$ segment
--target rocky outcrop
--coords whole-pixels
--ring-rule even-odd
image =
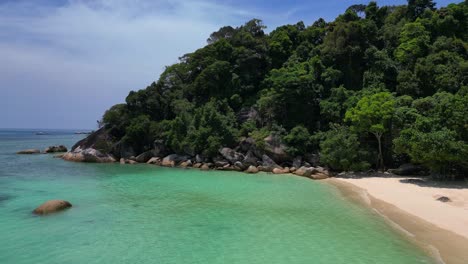
[[[266,171],[270,172],[273,171],[274,168],[282,168],[277,164],[268,156],[264,154],[262,157],[262,171]]]
[[[44,151],[44,153],[52,153],[63,152],[67,152],[68,150],[64,145],[61,145],[57,146],[51,146],[47,147]]]
[[[135,161],[141,163],[145,163],[150,160],[150,159],[154,157],[153,151],[146,151],[141,154],[137,156],[136,155]]]
[[[70,152],[65,153],[62,157],[64,160],[78,162],[101,163],[111,163],[116,162],[116,161],[115,157],[110,154],[100,152],[100,151],[93,148],[89,148],[83,149],[80,147],[76,148]]]
[[[243,161],[241,162],[246,166],[257,166],[258,164],[259,159],[257,158],[251,150],[249,150],[246,154]]]
[[[281,142],[279,136],[271,135],[264,139],[265,145],[264,149],[266,154],[277,163],[282,163],[291,160],[291,158],[287,152],[287,146]]]
[[[22,150],[17,152],[17,154],[40,154],[40,150],[38,149],[25,149],[27,150]]]
[[[62,200],[51,200],[44,203],[38,207],[32,212],[35,214],[40,215],[44,215],[57,212],[62,211],[71,207],[73,206],[70,202]]]
[[[173,167],[180,163],[188,160],[189,158],[189,157],[176,154],[172,154],[163,158],[161,165],[164,166],[169,167]]]
[[[229,163],[233,164],[239,161],[243,161],[245,157],[244,156],[243,154],[235,151],[229,148],[225,147],[226,148],[222,148],[218,151]]]
[[[64,160],[80,162],[107,163],[114,162],[116,161],[115,156],[111,154],[113,147],[112,138],[104,128],[102,128],[94,132],[84,139],[79,141],[73,146],[71,150],[63,155]]]

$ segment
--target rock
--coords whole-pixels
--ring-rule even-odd
[[[116,143],[112,146],[112,150],[114,154],[118,157],[122,158],[127,159],[133,156],[135,156],[135,152],[131,146],[126,143],[122,141]]]
[[[72,204],[70,202],[62,200],[51,200],[44,203],[38,207],[32,212],[35,214],[40,215],[44,215],[61,211],[66,209],[72,207]]]
[[[148,164],[161,165],[162,161],[161,162],[161,158],[157,157],[154,157],[152,158],[146,162]]]
[[[154,157],[153,151],[147,151],[145,152],[144,152],[137,156],[135,160],[136,161],[140,163],[145,163],[150,160],[150,159]]]
[[[442,196],[438,198],[435,200],[446,203],[447,202],[451,202],[451,199],[445,196]]]
[[[153,146],[153,151],[152,149],[153,156],[155,156],[162,157],[167,155],[168,154],[169,154],[166,147],[164,143],[164,140],[160,139],[158,139],[154,141]]]
[[[179,166],[183,168],[186,168],[192,166],[192,162],[189,160],[187,161],[182,162]]]
[[[238,147],[239,151],[244,152],[242,153],[247,153],[250,151],[255,157],[260,158],[261,158],[264,153],[264,151],[257,148],[255,140],[252,138],[249,137],[242,140],[241,140]]]
[[[162,166],[171,167],[173,167],[177,165],[178,163],[183,162],[188,160],[188,158],[189,157],[176,154],[172,154],[163,158],[162,162]]]
[[[248,121],[252,121],[259,122],[260,120],[260,115],[257,110],[253,107],[244,107],[238,112],[237,116],[237,120],[239,124],[240,124],[244,123]]]
[[[283,170],[285,169],[279,168],[274,168],[272,171],[273,174],[282,174],[287,173]]]
[[[115,156],[112,153],[114,152],[113,147],[112,136],[110,136],[107,130],[103,127],[76,143],[69,152],[65,153],[63,157],[64,160],[80,162],[107,163],[115,162],[116,160]]]
[[[309,177],[311,176],[314,171],[315,173],[315,168],[311,167],[308,167],[302,166],[293,173],[296,175],[305,177]]]
[[[120,158],[119,163],[121,164],[125,164],[126,163],[124,158]]]
[[[250,149],[246,154],[243,161],[241,162],[246,166],[256,166],[258,162],[258,158],[255,155]]]
[[[227,160],[232,164],[236,163],[235,162],[244,160],[244,155],[229,148],[225,147],[226,148],[221,148],[218,152]]]
[[[195,162],[198,163],[203,163],[205,160],[205,158],[198,154],[195,156]]]
[[[238,161],[234,163],[234,167],[239,168],[241,172],[242,171],[244,170],[248,167],[246,165],[239,161]]]
[[[50,146],[44,150],[44,153],[52,153],[63,152],[67,152],[68,150],[64,145],[60,145],[58,146]]]
[[[40,152],[40,150],[38,149],[25,149],[27,150],[22,150],[17,152],[17,154],[39,154]]]
[[[296,167],[291,167],[290,169],[290,173],[293,173],[297,170]]]
[[[248,173],[258,173],[259,171],[260,170],[256,167],[251,165],[252,166],[249,166],[245,172]]]
[[[230,164],[228,161],[222,160],[217,160],[219,161],[215,161],[214,166],[217,168],[222,168],[227,165],[231,165]]]
[[[302,157],[300,156],[296,156],[298,157],[295,157],[293,161],[292,166],[296,168],[300,168],[302,164]]]
[[[202,170],[209,170],[212,166],[213,168],[213,164],[211,163],[205,163],[199,168]]]
[[[310,175],[309,178],[316,180],[320,180],[329,178],[328,174],[322,173],[317,173]]]
[[[287,150],[287,146],[281,142],[281,140],[279,136],[274,135],[270,135],[264,139],[265,145],[264,149],[266,154],[273,160],[278,163],[281,163],[287,161],[291,159],[289,155],[286,150]]]
[[[62,158],[65,160],[69,161],[80,162],[101,163],[112,163],[116,161],[116,159],[110,154],[101,153],[100,151],[92,148],[82,149],[79,147],[70,152],[65,153]]]
[[[201,168],[203,164],[201,163],[195,163],[193,166],[193,168]]]
[[[420,175],[426,175],[428,171],[424,166],[420,165],[416,165],[408,163],[401,165],[399,168],[390,170],[388,171],[397,175],[405,176]]]
[[[53,156],[53,158],[64,158],[62,157],[66,154],[62,153],[64,154],[58,154]]]
[[[275,168],[282,168],[277,164],[268,156],[264,154],[262,157],[262,166],[265,170],[270,172]]]

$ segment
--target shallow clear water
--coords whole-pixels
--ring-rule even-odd
[[[287,264],[304,263],[433,263],[426,255],[388,227],[379,216],[342,198],[334,187],[318,182],[292,176],[260,174],[250,175],[231,172],[188,170],[156,167],[149,165],[87,164],[66,162],[48,155],[15,155],[16,151],[27,148],[42,148],[55,144],[64,144],[69,147],[83,136],[62,131],[40,137],[29,131],[11,131],[0,131],[0,263],[204,263],[283,263]],[[41,217],[34,216],[30,213],[36,206],[49,199],[65,199],[73,203],[73,208],[62,213]]]

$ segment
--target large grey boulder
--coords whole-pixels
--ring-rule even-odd
[[[267,155],[276,162],[278,163],[282,163],[286,161],[291,160],[291,158],[287,152],[287,146],[281,142],[280,137],[275,135],[270,135],[264,139],[265,145],[264,150]]]
[[[257,158],[251,150],[249,150],[246,154],[243,161],[241,162],[246,166],[257,166],[258,164],[259,159]]]
[[[73,150],[64,154],[61,158],[68,161],[80,162],[99,163],[111,163],[116,162],[116,158],[112,155],[107,153],[103,153],[100,151],[93,148],[89,148],[83,149],[80,147],[78,147]]]
[[[241,153],[237,152],[230,148],[225,147],[220,149],[219,150],[218,152],[227,160],[232,164],[233,164],[236,162],[244,160],[244,155]]]
[[[298,157],[295,157],[293,161],[292,166],[296,168],[300,168],[302,165],[302,157],[300,156],[296,156]]]
[[[149,150],[151,151],[147,151],[142,153],[135,158],[135,161],[139,163],[145,163],[150,160],[150,159],[154,157],[153,151]]]
[[[74,145],[70,151],[64,154],[62,158],[69,161],[84,162],[101,163],[105,163],[116,162],[116,157],[112,154],[115,153],[113,146],[115,145],[112,140],[112,136],[110,136],[108,132],[105,128],[101,128],[94,132],[87,137],[81,140]]]
[[[172,154],[163,158],[161,166],[173,167],[177,165],[177,164],[188,160],[191,157],[176,154]]]
[[[272,160],[269,156],[264,154],[262,157],[262,170],[265,171],[273,171],[274,168],[282,168]]]
[[[44,203],[38,207],[32,212],[35,214],[40,215],[44,215],[57,212],[62,211],[71,207],[73,206],[70,202],[62,200],[51,200]]]

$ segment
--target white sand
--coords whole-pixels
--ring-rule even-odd
[[[375,198],[395,206],[409,214],[416,216],[440,228],[448,230],[468,239],[468,186],[463,186],[466,188],[458,188],[454,186],[447,187],[442,184],[433,184],[420,186],[416,184],[408,183],[401,183],[405,178],[390,178],[372,177],[370,178],[363,178],[349,179],[339,178],[336,180],[352,184],[366,191],[370,195]],[[442,196],[450,198],[451,202],[444,203],[436,199]],[[468,244],[466,248],[468,252]]]
[[[340,189],[344,197],[369,206],[379,214],[402,234],[432,256],[437,263],[446,264],[468,264],[468,183],[458,185],[437,182],[409,183],[400,182],[410,178],[365,177],[363,178],[332,178],[327,181]],[[444,203],[436,199],[442,196],[451,198],[451,202]]]

